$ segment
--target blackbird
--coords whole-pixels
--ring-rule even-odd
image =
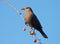
[[[44,38],[48,38],[48,37],[44,32],[42,28],[41,24],[38,19],[36,15],[35,15],[33,11],[30,7],[28,7],[20,9],[25,11],[25,15],[24,20],[25,18],[25,23],[29,25],[31,27],[37,30],[41,33]]]

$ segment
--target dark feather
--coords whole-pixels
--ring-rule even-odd
[[[39,21],[35,15],[33,15],[33,17],[31,19],[31,26],[33,27],[41,33],[44,38],[48,38],[46,34],[43,32],[42,27]]]

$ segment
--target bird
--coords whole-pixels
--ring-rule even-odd
[[[27,24],[31,27],[35,29],[41,33],[44,38],[48,38],[48,37],[44,32],[42,28],[41,24],[37,17],[34,13],[31,7],[24,7],[26,8],[22,8],[20,9],[25,11],[25,15],[24,20],[25,20],[25,24]]]

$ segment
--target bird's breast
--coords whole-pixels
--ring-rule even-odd
[[[29,24],[31,22],[32,16],[33,15],[27,14],[25,16],[25,21]]]

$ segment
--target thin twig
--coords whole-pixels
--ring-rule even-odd
[[[15,11],[16,9],[17,13],[19,13],[18,9],[9,2],[6,0],[1,0],[4,2],[14,9]]]
[[[36,37],[35,29],[34,29],[30,27],[30,31],[33,31],[34,33],[34,40],[38,40],[36,41],[40,43],[38,44],[43,44],[41,43],[41,39],[38,39],[37,35]]]
[[[14,4],[12,4],[6,0],[1,0],[4,2],[15,10],[22,18],[23,20],[24,18],[21,14],[19,10],[14,6],[12,5]]]

